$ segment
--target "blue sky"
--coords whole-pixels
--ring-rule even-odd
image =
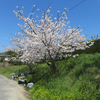
[[[82,1],[83,0],[0,0],[0,53],[6,51],[3,48],[3,46],[10,46],[10,42],[11,43],[9,39],[11,35],[15,36],[15,32],[16,33],[20,32],[20,28],[17,24],[22,22],[23,21],[19,20],[13,12],[13,10],[17,10],[16,7],[17,4],[21,10],[22,5],[23,7],[24,5],[24,15],[27,16],[31,11],[32,6],[35,5],[41,10],[46,10],[48,7],[50,2],[51,10],[51,15],[52,13],[54,18],[55,17],[57,16],[57,11],[59,10],[61,15],[63,12],[65,7],[70,9]],[[100,35],[100,0],[84,0],[81,4],[76,7],[68,12],[67,14],[68,20],[66,21],[70,21],[70,25],[72,28],[77,26],[80,25],[80,29],[84,29],[83,30],[81,34],[87,35],[86,40],[91,40],[91,36],[93,36],[98,34],[100,37],[99,33]],[[38,16],[41,17],[37,11],[35,11]],[[87,34],[90,33],[90,35]]]

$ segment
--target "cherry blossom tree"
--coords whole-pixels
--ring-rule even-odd
[[[84,41],[85,39],[85,35],[81,35],[79,34],[83,31],[81,30],[79,30],[79,26],[75,28],[70,28],[69,24],[70,23],[65,20],[67,20],[67,16],[66,14],[68,10],[65,7],[65,11],[64,11],[61,16],[58,16],[54,18],[53,18],[51,13],[50,15],[50,11],[51,7],[49,7],[46,11],[42,11],[38,9],[37,10],[42,13],[42,17],[40,18],[37,16],[33,18],[34,14],[35,15],[34,11],[35,9],[35,5],[33,5],[32,9],[32,13],[30,13],[28,17],[25,17],[23,13],[23,7],[20,11],[17,5],[17,7],[18,11],[13,10],[16,16],[17,17],[21,20],[25,22],[25,24],[23,25],[17,24],[21,27],[22,31],[15,35],[18,37],[15,37],[11,36],[12,45],[9,47],[3,47],[7,50],[16,52],[18,55],[17,54],[17,59],[28,64],[33,64],[42,60],[45,60],[46,62],[51,68],[54,73],[57,73],[57,67],[55,64],[55,63],[57,59],[61,59],[64,57],[68,57],[72,55],[69,53],[75,52],[73,51],[78,50],[80,49],[85,50],[85,48],[89,48],[89,46],[92,46],[94,42],[88,41]],[[87,47],[87,43],[91,43],[90,42],[92,43],[88,46]],[[60,11],[57,11],[58,15],[59,15]],[[35,19],[38,18],[38,20]],[[72,56],[75,57],[75,55]],[[81,42],[83,43],[78,43]],[[83,41],[85,42],[82,42]],[[15,59],[16,61],[16,58]]]
[[[97,39],[94,35],[94,39],[92,35],[91,37],[93,41],[94,40],[98,39],[99,36],[97,34]]]

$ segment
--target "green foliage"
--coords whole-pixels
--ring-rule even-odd
[[[3,67],[0,67],[0,74],[1,74],[9,78],[11,78],[11,73],[19,73],[19,75],[24,72],[27,66],[28,65],[24,65],[16,66],[12,65],[11,67],[11,65],[9,66],[5,67],[7,66]],[[28,69],[27,70],[28,72]]]
[[[99,62],[100,57],[100,53],[96,53],[92,54],[79,54],[81,55],[75,58],[71,57],[64,59],[60,61],[56,61],[57,70],[57,74],[53,74],[49,66],[45,63],[39,63],[35,68],[34,66],[32,70],[36,72],[35,74],[31,75],[27,75],[26,78],[27,82],[33,82],[34,84],[33,88],[28,90],[31,94],[31,100],[99,100],[100,98],[100,78],[95,79],[95,77],[100,76],[100,60]],[[17,72],[17,67],[18,67],[19,73],[25,72],[28,71],[28,67],[25,67],[21,65],[20,66],[1,67],[0,69],[0,73],[8,77],[8,76],[11,77],[10,74],[10,73],[15,72]]]
[[[9,56],[11,57],[15,57],[17,55],[14,53]]]
[[[96,40],[92,40],[94,43],[94,45],[84,51],[88,54],[95,54],[96,52],[100,53],[100,39]]]
[[[23,65],[23,62],[19,61],[16,61],[10,60],[10,64],[15,65]]]
[[[39,79],[34,85],[34,86],[31,91],[31,94],[33,94],[31,98],[33,100],[66,100],[96,100],[100,98],[99,91],[100,87],[98,83],[94,82],[95,81],[94,76],[91,76],[91,74],[96,75],[100,72],[98,72],[95,70],[93,71],[88,69],[90,68],[92,69],[96,67],[94,66],[98,66],[96,68],[100,69],[99,65],[100,63],[96,64],[97,60],[100,56],[100,54],[99,53],[95,53],[95,56],[91,54],[83,54],[76,58],[70,58],[67,62],[66,60],[58,61],[57,60],[56,65],[58,65],[57,69],[59,70],[58,73],[58,75],[53,75],[50,77],[47,78],[49,79],[43,78]],[[71,64],[73,66],[75,66],[70,69]],[[38,75],[41,75],[41,72],[39,72],[40,74]],[[68,71],[66,70],[71,69]],[[93,68],[90,67],[93,66]],[[33,80],[35,78],[34,76]],[[75,63],[72,63],[73,62]]]
[[[4,58],[2,58],[1,57],[0,62],[3,62],[4,60]]]
[[[11,51],[7,51],[1,54],[4,55],[10,55],[10,59],[12,57],[15,57],[17,54],[15,52]],[[20,61],[16,61],[10,60],[10,64],[15,65],[22,65],[24,64]],[[4,61],[3,60],[3,59],[4,58],[0,59],[0,62]]]
[[[91,46],[90,47],[91,48],[87,48],[84,50],[77,50],[71,54],[73,54],[73,55],[77,54],[81,55],[79,54],[91,54],[100,53],[100,39],[95,39],[97,40],[93,40],[89,43],[87,45],[89,46],[90,43],[91,45],[91,42],[93,42],[95,43]],[[82,43],[81,41],[80,43]]]
[[[8,55],[17,54],[15,52],[11,51],[7,51],[0,54],[4,55]]]

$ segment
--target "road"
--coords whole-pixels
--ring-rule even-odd
[[[26,98],[28,97],[24,96],[26,95],[26,91],[25,91],[23,86],[20,85],[15,81],[11,79],[9,79],[1,75],[0,76],[0,100],[30,100]]]

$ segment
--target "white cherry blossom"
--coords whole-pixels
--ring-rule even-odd
[[[57,71],[56,69],[55,62],[56,60],[61,59],[64,57],[73,56],[73,57],[75,56],[67,53],[74,52],[76,48],[76,50],[88,48],[93,45],[93,41],[88,47],[86,43],[90,43],[91,41],[86,42],[85,39],[85,35],[80,35],[80,34],[82,30],[79,30],[79,27],[73,28],[68,29],[67,25],[68,27],[69,22],[66,21],[67,17],[65,12],[63,12],[61,17],[58,19],[60,19],[58,22],[55,16],[54,20],[52,20],[50,19],[53,19],[51,15],[50,17],[50,9],[46,9],[48,10],[46,12],[42,11],[41,10],[42,15],[43,16],[38,19],[40,20],[30,19],[28,16],[27,18],[18,11],[16,12],[14,9],[13,11],[18,18],[25,22],[24,26],[19,24],[19,26],[23,28],[21,28],[23,32],[22,34],[21,32],[16,35],[18,36],[17,38],[12,36],[10,40],[12,41],[12,43],[10,47],[4,47],[4,49],[16,52],[18,55],[18,57],[15,57],[19,60],[28,64],[33,64],[37,62],[40,62],[41,60],[45,60],[50,67],[52,68],[54,73],[58,72]],[[81,41],[85,41],[84,42],[79,44],[79,43],[78,42],[83,42]],[[76,40],[79,41],[77,42],[76,43]],[[33,7],[35,7],[34,4]],[[51,64],[48,63],[51,62]],[[60,12],[59,10],[58,12]]]

